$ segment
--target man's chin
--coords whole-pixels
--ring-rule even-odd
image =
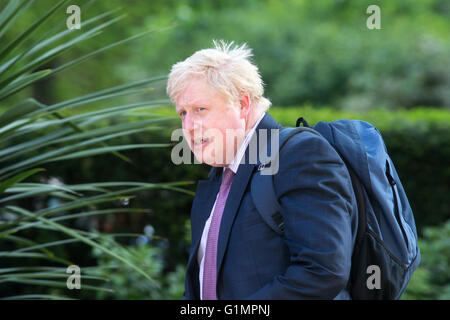
[[[204,155],[205,154],[199,154],[201,155],[194,154],[196,158],[196,160],[200,163],[215,167],[225,167],[226,165],[225,163],[218,161],[219,160],[214,158],[216,157]]]

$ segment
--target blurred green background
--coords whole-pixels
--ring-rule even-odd
[[[450,2],[445,0],[403,1],[327,0],[305,1],[248,0],[125,1],[109,0],[105,1],[70,1],[81,7],[82,22],[104,12],[120,8],[116,15],[126,14],[125,18],[110,26],[93,39],[77,44],[37,69],[52,69],[116,41],[150,30],[155,32],[104,52],[72,68],[42,80],[1,101],[0,110],[5,110],[29,97],[48,105],[128,82],[168,74],[172,65],[200,49],[211,47],[213,38],[247,44],[253,49],[255,63],[259,68],[265,84],[265,95],[274,105],[268,112],[283,125],[294,126],[297,118],[302,115],[311,124],[345,118],[369,121],[381,131],[415,213],[422,253],[422,262],[403,295],[403,299],[450,299],[450,205],[449,196],[450,168]],[[131,208],[147,208],[148,212],[107,215],[76,220],[73,228],[110,233],[131,233],[135,235],[121,238],[109,248],[118,254],[124,253],[159,283],[152,282],[115,258],[83,243],[72,243],[57,247],[54,254],[80,265],[83,271],[91,266],[101,266],[97,275],[109,280],[97,286],[106,290],[73,290],[31,282],[0,281],[0,297],[40,294],[86,299],[180,299],[184,290],[184,268],[187,261],[190,243],[189,217],[192,195],[166,190],[147,190],[131,198],[124,206]],[[45,164],[46,171],[33,176],[29,181],[56,180],[69,185],[95,181],[194,182],[186,188],[194,192],[196,180],[206,178],[209,168],[202,165],[174,165],[170,159],[170,147],[128,150],[123,152],[133,163],[124,162],[111,154],[106,154]],[[151,84],[139,97],[122,96],[114,100],[122,104],[163,99],[155,114],[172,118],[160,128],[116,138],[116,144],[169,143],[171,131],[181,125],[165,93],[165,80]],[[29,6],[5,34],[0,46],[10,42],[51,7],[55,1],[39,0]],[[64,29],[67,16],[64,5],[47,21],[47,29],[36,31],[35,40],[55,26]],[[381,7],[381,30],[368,30],[366,8],[373,3]],[[60,111],[66,117],[110,107],[106,100]],[[32,266],[41,264],[40,259],[0,257],[0,267]],[[20,204],[32,211],[43,206],[59,205],[55,198],[49,196],[26,200]],[[57,241],[60,236],[40,230],[26,234],[38,243]],[[140,110],[121,120],[132,122],[152,114],[154,110]],[[16,245],[0,239],[0,252],[12,251]],[[113,118],[97,126],[107,126],[119,121]],[[82,27],[73,34],[82,34],[86,30]],[[1,0],[0,11],[9,1]]]

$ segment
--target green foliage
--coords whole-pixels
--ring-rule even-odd
[[[121,19],[112,12],[104,13],[85,21],[83,33],[70,32],[62,25],[49,23],[50,19],[69,1],[63,0],[43,8],[44,12],[23,32],[12,36],[9,31],[19,17],[33,5],[33,1],[21,0],[8,2],[0,11],[0,41],[7,44],[0,49],[0,100],[2,107],[0,117],[0,239],[0,297],[7,298],[17,293],[16,298],[47,298],[84,297],[75,292],[67,292],[65,267],[69,265],[79,265],[83,271],[84,292],[87,296],[90,291],[107,292],[113,290],[102,288],[97,282],[105,282],[107,278],[94,275],[103,272],[104,267],[84,258],[78,253],[90,247],[118,262],[141,277],[140,282],[156,283],[147,270],[143,269],[134,257],[142,253],[132,247],[126,248],[113,238],[124,235],[110,235],[106,246],[102,242],[103,236],[95,229],[96,217],[124,214],[149,213],[146,209],[128,207],[129,200],[150,189],[162,189],[183,192],[178,186],[186,184],[177,182],[159,184],[135,181],[120,181],[96,182],[95,178],[85,183],[66,184],[50,169],[52,164],[109,154],[117,161],[132,164],[133,159],[122,154],[126,150],[165,147],[169,144],[151,143],[152,139],[139,143],[116,144],[118,138],[154,129],[171,119],[152,115],[129,124],[127,116],[130,112],[144,108],[150,109],[167,102],[148,98],[142,102],[111,105],[121,97],[148,93],[150,84],[164,80],[166,75],[119,85],[70,98],[58,103],[45,104],[33,98],[28,98],[18,103],[10,103],[12,97],[43,80],[112,48],[143,36],[142,34],[118,41],[65,63],[51,70],[40,70],[45,65],[76,45],[96,36],[106,28]],[[80,107],[109,100],[103,108],[84,112]],[[46,27],[45,37],[35,38],[35,31]],[[70,117],[65,115],[71,107]]]
[[[127,37],[140,32],[171,25],[176,26],[151,35],[147,41],[131,43],[110,53],[104,51],[100,60],[94,59],[85,62],[86,69],[73,71],[68,70],[63,77],[51,83],[52,90],[47,90],[47,99],[58,99],[69,94],[79,95],[82,91],[157,74],[166,74],[174,63],[184,59],[199,49],[210,47],[213,39],[223,39],[240,43],[247,42],[254,51],[254,60],[259,67],[265,83],[266,95],[277,105],[287,106],[308,103],[315,105],[329,105],[341,109],[364,110],[380,107],[392,109],[421,106],[449,108],[450,104],[449,86],[450,78],[449,6],[447,1],[439,0],[417,1],[397,1],[365,0],[361,1],[301,0],[280,1],[276,0],[220,1],[189,0],[185,1],[166,1],[156,0],[150,5],[144,1],[127,2],[127,17],[119,24],[110,26],[112,31],[97,38],[97,45],[104,45],[118,36]],[[98,12],[104,12],[123,5],[123,0],[95,1],[83,11],[83,19],[89,19]],[[374,4],[381,7],[381,30],[368,30],[366,26],[367,7]],[[82,43],[59,59],[75,59],[83,50],[92,49],[92,43]],[[37,7],[36,12],[27,12],[26,20],[33,21],[41,11]],[[99,66],[103,63],[115,67],[105,73]],[[164,96],[163,86],[154,86],[160,97]],[[93,77],[97,80],[95,84],[86,83],[84,79]],[[50,5],[53,0],[39,0]],[[134,62],[124,64],[123,60]]]
[[[136,48],[136,59],[153,70],[169,70],[172,64],[184,59],[199,49],[211,47],[213,39],[233,40],[240,44],[246,42],[254,49],[254,60],[260,69],[266,88],[266,96],[272,100],[274,105],[288,106],[309,103],[316,105],[330,105],[339,109],[364,110],[381,107],[392,109],[401,108],[412,108],[420,105],[432,107],[450,107],[449,89],[450,81],[450,43],[447,35],[449,27],[448,5],[440,0],[425,1],[331,1],[327,0],[311,1],[286,1],[270,0],[237,2],[233,1],[221,1],[219,5],[214,2],[207,3],[192,0],[180,2],[174,9],[147,16],[145,20],[149,26],[162,21],[176,21],[180,25],[162,37],[157,37],[150,43],[139,43]],[[370,30],[366,29],[367,7],[373,3],[381,7],[381,30]],[[172,50],[175,43],[178,50]],[[154,64],[147,61],[159,61]]]
[[[171,147],[164,148],[149,148],[124,151],[123,155],[134,160],[131,165],[109,154],[99,155],[94,158],[90,157],[77,160],[69,160],[62,162],[49,164],[48,168],[55,176],[64,177],[65,184],[73,184],[86,183],[93,180],[106,181],[146,181],[150,183],[178,183],[181,178],[189,184],[183,185],[183,191],[189,190],[189,193],[183,192],[174,193],[171,189],[149,189],[141,191],[137,197],[130,198],[128,205],[124,208],[148,208],[147,212],[134,212],[133,214],[119,213],[109,217],[95,219],[99,225],[112,225],[111,232],[121,232],[142,233],[145,225],[151,225],[155,230],[155,234],[165,239],[164,272],[172,270],[179,264],[186,264],[189,247],[190,231],[185,227],[190,215],[190,210],[195,189],[195,183],[198,179],[206,177],[209,170],[207,165],[175,165],[171,159]],[[177,128],[178,124],[172,122],[164,128],[118,138],[117,144],[124,145],[132,143],[145,143],[151,140],[157,143],[170,143],[170,135],[173,129]],[[162,111],[169,109],[154,110],[158,117]],[[145,112],[141,110],[139,118],[145,117]],[[131,118],[130,122],[136,121]]]
[[[450,112],[442,109],[417,107],[409,110],[401,109],[393,111],[392,110],[379,108],[365,111],[359,111],[338,110],[328,107],[315,107],[308,105],[288,107],[273,107],[269,109],[269,113],[282,124],[286,126],[295,126],[295,120],[301,116],[305,117],[311,125],[321,121],[332,121],[340,119],[348,119],[363,120],[371,123],[383,132],[387,130],[396,130],[401,131],[407,128],[414,128],[418,130],[427,130],[432,126],[450,128]],[[166,115],[170,115],[169,111]]]
[[[424,236],[419,242],[422,258],[421,263],[413,275],[401,299],[435,299],[446,300],[450,299],[450,275],[449,271],[450,265],[450,220],[439,227],[431,227],[425,229]]]
[[[163,250],[152,243],[150,244],[143,243],[135,246],[126,248],[115,245],[111,247],[113,251],[120,255],[126,256],[129,261],[131,261],[145,270],[155,281],[149,281],[125,264],[104,254],[101,250],[93,249],[93,255],[102,267],[98,276],[110,280],[101,286],[115,291],[97,291],[96,299],[181,299],[184,291],[184,265],[178,265],[173,272],[163,273],[164,263],[164,257]],[[108,247],[107,240],[102,244]]]

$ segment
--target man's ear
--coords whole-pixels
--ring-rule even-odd
[[[250,111],[250,106],[251,102],[250,98],[248,94],[244,94],[246,95],[243,95],[240,101],[240,117],[242,118],[246,118]]]

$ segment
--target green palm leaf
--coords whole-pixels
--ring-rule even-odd
[[[83,22],[83,33],[74,33],[59,25],[52,26],[51,30],[39,39],[35,39],[36,30],[46,28],[51,16],[66,4],[69,0],[60,0],[22,32],[6,41],[6,35],[22,13],[33,5],[34,0],[15,0],[9,2],[0,12],[0,41],[5,44],[0,48],[0,100],[2,104],[0,112],[0,248],[3,243],[14,243],[14,248],[0,251],[0,261],[20,261],[17,265],[0,267],[0,284],[5,285],[13,283],[38,288],[40,293],[30,294],[19,294],[5,298],[28,299],[63,299],[68,298],[44,288],[65,288],[66,268],[74,262],[58,254],[60,248],[79,243],[95,249],[128,267],[157,287],[158,283],[140,263],[140,257],[114,239],[124,237],[139,237],[136,233],[102,234],[95,230],[82,230],[70,227],[66,223],[82,218],[106,215],[122,214],[149,213],[149,208],[113,208],[114,202],[137,197],[141,191],[163,189],[192,195],[191,191],[184,189],[191,181],[164,183],[149,183],[130,181],[102,182],[68,185],[52,185],[48,183],[37,183],[30,180],[40,175],[48,163],[95,156],[110,153],[131,164],[131,160],[119,151],[143,148],[167,148],[169,143],[130,143],[119,145],[113,142],[118,138],[164,127],[174,119],[148,113],[144,116],[129,122],[130,112],[140,109],[147,110],[168,104],[168,100],[154,100],[115,105],[110,102],[120,97],[135,96],[153,91],[148,85],[167,80],[165,75],[138,80],[93,92],[49,105],[30,98],[12,106],[8,105],[8,99],[42,80],[81,63],[104,52],[164,29],[150,30],[117,41],[87,53],[50,70],[41,70],[45,64],[85,41],[91,40],[113,24],[123,19],[124,15],[116,15],[117,9],[103,13]],[[83,289],[105,292],[114,291],[97,282],[108,282],[101,272],[115,265],[83,267]],[[60,199],[56,205],[32,209],[20,206],[26,200],[32,200],[40,197],[49,197]],[[81,113],[79,107],[101,102],[106,105],[100,109]],[[32,238],[33,233],[38,231],[55,236],[47,241],[37,241]],[[36,262],[34,267],[19,264],[29,260]]]

